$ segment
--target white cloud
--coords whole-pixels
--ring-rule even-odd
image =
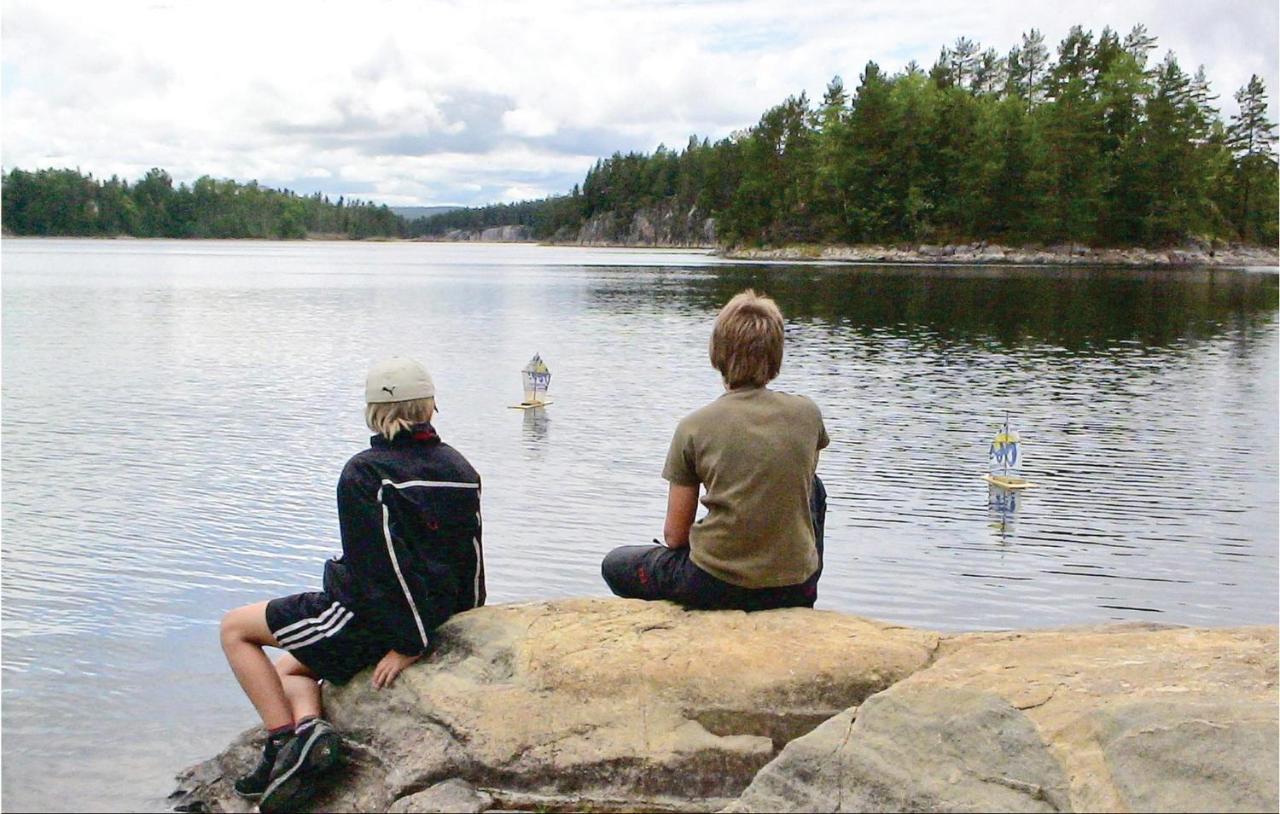
[[[510,110],[502,114],[502,123],[505,131],[513,135],[537,138],[550,135],[556,132],[557,128],[556,123],[547,115],[537,110],[524,108]]]
[[[1276,4],[1234,0],[1204,3],[1120,2],[942,2],[914,0],[895,2],[723,0],[704,2],[410,2],[223,2],[215,4],[6,0],[3,7],[3,161],[6,167],[76,166],[99,175],[138,176],[152,165],[166,168],[181,181],[208,174],[406,203],[475,203],[563,192],[599,157],[617,150],[681,147],[691,133],[718,138],[753,123],[770,106],[801,90],[816,98],[834,73],[853,85],[868,59],[893,72],[912,57],[927,67],[943,44],[965,35],[1004,52],[1030,27],[1039,27],[1052,45],[1076,22],[1097,32],[1107,24],[1122,32],[1142,21],[1190,72],[1203,62],[1226,113],[1234,109],[1231,94],[1255,72],[1277,93]]]

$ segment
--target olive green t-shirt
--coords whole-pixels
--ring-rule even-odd
[[[692,527],[690,535],[691,559],[698,567],[721,580],[745,588],[781,587],[805,582],[819,567],[809,502],[818,453],[829,442],[818,407],[807,398],[763,388],[733,389],[680,421],[672,439],[662,476],[673,484],[704,486],[701,502],[708,509],[706,516]]]

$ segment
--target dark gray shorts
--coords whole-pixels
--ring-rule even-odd
[[[274,599],[268,602],[266,609],[266,623],[280,645],[319,677],[337,684],[343,684],[362,669],[376,663],[391,649],[362,625],[352,611],[323,592],[309,592]]]
[[[602,562],[602,576],[613,593],[623,597],[650,600],[670,600],[689,608],[705,610],[732,609],[751,611],[790,607],[813,607],[817,597],[817,584],[822,572],[826,507],[826,492],[821,480],[815,477],[811,508],[819,566],[816,572],[803,583],[783,587],[751,589],[729,584],[702,570],[691,560],[689,547],[670,549],[662,545],[624,546],[612,550]]]

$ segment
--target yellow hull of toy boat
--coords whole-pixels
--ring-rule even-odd
[[[1017,490],[1035,487],[1039,485],[1017,477],[984,474],[983,479],[989,483],[1000,488],[1011,490]]]

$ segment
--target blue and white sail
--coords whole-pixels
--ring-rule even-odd
[[[1023,461],[1020,436],[1017,432],[1010,429],[1007,414],[1005,422],[989,446],[988,457],[988,473],[982,477],[991,484],[1004,489],[1020,489],[1036,486],[1016,474],[1017,469]]]
[[[988,468],[990,473],[1008,475],[1011,469],[1016,468],[1020,462],[1020,437],[1018,433],[1009,429],[1007,416],[1005,423],[993,440],[989,448],[989,457]]]

